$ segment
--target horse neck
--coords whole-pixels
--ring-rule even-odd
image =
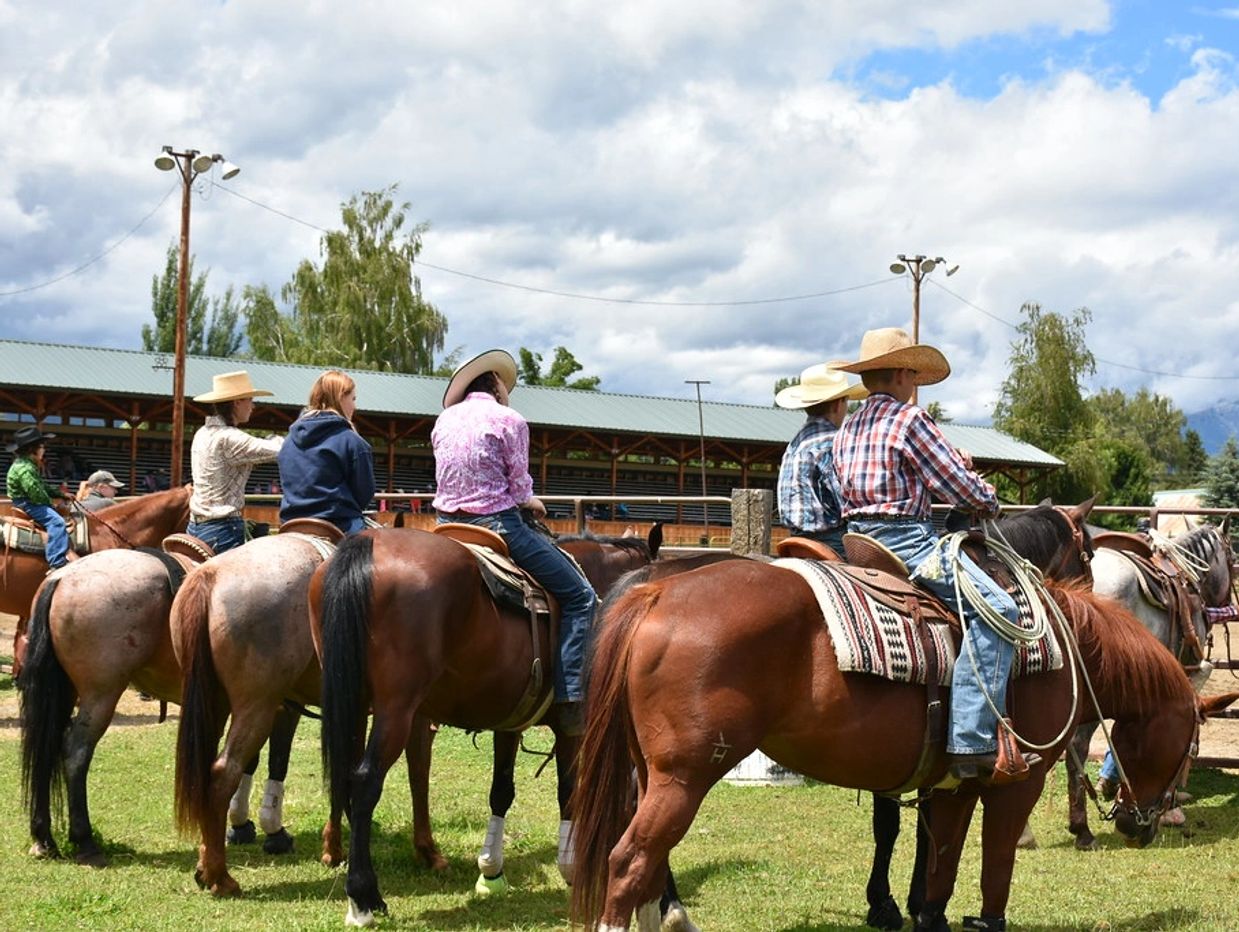
[[[1196,559],[1206,564],[1207,568],[1200,578],[1200,592],[1207,607],[1220,608],[1230,604],[1232,598],[1231,553],[1217,528],[1210,526],[1201,530],[1192,532],[1174,543]]]
[[[170,491],[143,496],[114,506],[92,516],[91,531],[95,549],[135,546],[155,546],[171,533],[184,528],[188,517],[188,493],[181,488]]]
[[[1054,575],[1071,564],[1073,552],[1078,549],[1073,529],[1069,526],[1065,536],[1061,531],[1053,510],[1039,508],[987,526],[987,533],[1004,541],[1018,553],[1047,575]],[[1061,520],[1070,526],[1070,520],[1064,515],[1060,515]]]

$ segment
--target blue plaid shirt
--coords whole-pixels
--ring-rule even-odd
[[[777,488],[780,517],[785,526],[798,532],[814,532],[832,530],[841,524],[840,491],[837,477],[832,462],[832,444],[837,427],[825,417],[811,416],[789,444],[783,456]]]

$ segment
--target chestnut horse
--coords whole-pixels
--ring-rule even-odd
[[[801,577],[774,566],[734,560],[631,589],[603,617],[593,656],[586,729],[577,773],[582,792],[575,804],[576,875],[572,898],[576,920],[608,930],[624,929],[638,907],[643,928],[657,928],[657,899],[664,882],[669,851],[685,835],[705,794],[728,770],[758,747],[780,764],[822,781],[875,792],[899,785],[917,769],[926,725],[926,689],[861,674],[841,672],[816,599]],[[1139,845],[1148,844],[1194,745],[1201,708],[1182,669],[1127,611],[1109,600],[1052,586],[1050,591],[1080,645],[1080,665],[1090,675],[1105,713],[1115,719],[1114,740],[1133,784],[1120,795],[1115,821],[1120,832]],[[1000,919],[1006,910],[1017,837],[1044,784],[1046,765],[1043,760],[1023,782],[997,787],[968,781],[954,793],[935,794],[929,828],[941,847],[928,875],[922,928],[946,930],[945,911],[954,886],[965,834],[978,798],[984,801],[982,917]],[[1015,680],[1010,708],[1017,732],[1036,743],[1051,744],[1074,711],[1071,664],[1062,669]],[[634,763],[642,795],[634,815],[627,795]],[[945,757],[939,749],[929,784],[946,775]],[[1071,732],[1065,729],[1044,757],[1054,761]],[[1089,714],[1082,704],[1074,710],[1076,722]]]
[[[365,531],[346,540],[331,561],[313,576],[310,597],[315,640],[323,663],[322,734],[325,779],[329,785],[332,810],[348,812],[351,830],[348,866],[349,922],[371,923],[374,911],[385,911],[370,856],[370,823],[386,774],[417,730],[413,723],[421,718],[472,730],[495,730],[517,708],[530,683],[535,656],[528,614],[498,606],[489,596],[472,553],[451,539],[419,531]],[[553,704],[543,722],[554,730],[561,778],[570,774],[580,736],[565,733]],[[634,562],[630,540],[583,539],[563,545],[591,573],[583,547],[627,549],[628,567],[649,559],[648,551]],[[545,659],[554,656],[544,629],[539,634],[539,654]],[[375,714],[369,742],[365,743],[366,712],[372,706]],[[542,696],[549,696],[552,678],[544,668]]]
[[[77,521],[88,521],[90,547],[92,552],[117,548],[156,547],[168,535],[185,529],[189,519],[189,499],[193,487],[185,486],[120,501],[96,513],[75,508]],[[0,568],[0,612],[18,616],[13,652],[13,677],[17,679],[25,652],[26,624],[35,594],[48,572],[45,556],[5,547]]]

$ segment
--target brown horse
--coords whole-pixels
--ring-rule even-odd
[[[373,912],[385,910],[370,857],[370,823],[386,774],[415,733],[418,717],[473,730],[496,730],[518,707],[530,684],[535,655],[528,614],[499,607],[488,594],[473,556],[458,543],[435,534],[393,530],[364,532],[345,541],[331,561],[315,575],[311,587],[312,621],[323,664],[323,755],[333,811],[347,811],[351,827],[348,881],[350,923],[372,922]],[[554,732],[561,775],[574,763],[579,738],[561,725],[554,704],[544,721]],[[632,551],[630,544],[584,539],[563,545],[592,573],[582,548],[599,547]],[[546,630],[539,631],[539,654],[544,658],[554,656]],[[374,726],[362,755],[367,710],[373,705]],[[546,669],[541,694],[548,699],[552,678]]]
[[[258,540],[219,556],[190,574],[178,595],[172,613],[173,644],[185,670],[177,749],[176,810],[179,827],[201,832],[200,856],[195,875],[199,883],[216,895],[236,895],[241,888],[227,870],[223,828],[229,801],[241,781],[241,767],[259,751],[279,715],[295,714],[290,708],[320,705],[321,674],[308,621],[307,593],[310,577],[324,562],[304,536],[287,534]],[[434,870],[447,867],[432,836],[428,808],[428,785],[433,719],[419,715],[401,746],[407,757],[414,826],[413,843],[420,858]],[[584,539],[565,545],[588,573],[614,578],[633,565],[630,554],[646,545],[634,539],[616,545]],[[322,861],[330,866],[342,861],[339,808],[334,804],[323,834]],[[442,540],[473,562],[464,547],[421,531],[400,529],[384,535]],[[231,719],[222,751],[218,745],[230,714]]]
[[[120,548],[155,547],[168,535],[185,529],[189,519],[189,499],[193,487],[189,485],[118,502],[99,512],[87,512],[79,508],[76,513],[77,520],[87,520],[91,552]],[[44,555],[5,548],[0,566],[0,611],[18,616],[14,644],[13,676],[17,678],[25,652],[26,624],[34,597],[48,570]]]
[[[578,776],[583,791],[576,808],[576,880],[573,893],[575,918],[611,930],[625,928],[638,907],[644,928],[653,928],[670,850],[682,838],[709,788],[756,747],[787,767],[822,781],[876,792],[900,785],[917,769],[927,720],[925,688],[841,671],[818,605],[805,581],[782,569],[749,561],[707,567],[628,591],[605,615],[593,655],[589,703]],[[1120,797],[1115,820],[1119,831],[1140,845],[1149,843],[1196,737],[1200,707],[1183,671],[1124,608],[1089,594],[1051,587],[1080,646],[1081,658],[1106,713],[1117,720],[1113,736],[1133,784]],[[1017,837],[1045,782],[1044,762],[1023,782],[998,787],[965,782],[956,793],[935,794],[930,829],[942,847],[928,876],[922,928],[946,930],[945,909],[954,887],[963,840],[977,799],[984,800],[983,918],[998,919],[1005,913]],[[1073,716],[1072,670],[1064,669],[1015,680],[1010,708],[1017,732],[1034,742],[1048,745]],[[634,815],[626,793],[635,763],[642,794]],[[945,776],[945,758],[939,747],[930,784]],[[1055,760],[1071,731],[1064,730],[1044,758]],[[1088,714],[1082,705],[1073,710],[1076,722]]]

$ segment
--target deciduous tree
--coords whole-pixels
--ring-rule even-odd
[[[597,391],[601,377],[591,376],[572,379],[573,375],[584,368],[569,350],[561,345],[554,349],[554,356],[548,368],[543,372],[543,356],[524,347],[519,348],[519,376],[522,383],[528,385],[541,385],[551,387],[561,387],[584,390]]]

